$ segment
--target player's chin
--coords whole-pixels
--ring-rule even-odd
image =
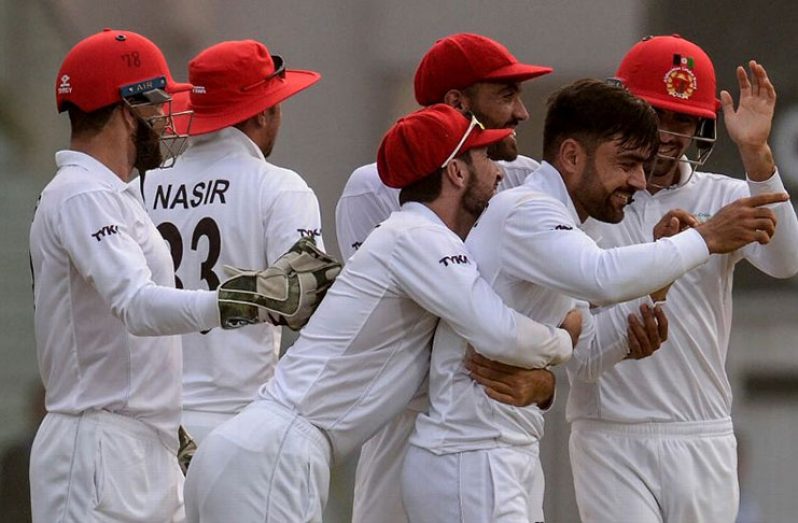
[[[488,148],[488,154],[491,159],[495,161],[512,161],[516,159],[518,155],[517,143],[514,137],[510,136]]]

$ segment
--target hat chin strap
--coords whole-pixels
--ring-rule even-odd
[[[690,140],[688,147],[678,156],[657,153],[656,158],[647,173],[648,185],[658,189],[666,189],[678,185],[684,185],[691,179],[697,167],[704,165],[712,153],[716,141],[714,120],[702,119],[694,135],[690,136],[682,133],[659,129],[660,133],[667,134],[682,139],[686,138]],[[678,183],[667,185],[658,185],[650,180],[657,164],[664,160],[677,162],[677,169],[682,164],[689,164],[689,172],[684,180],[680,179]]]

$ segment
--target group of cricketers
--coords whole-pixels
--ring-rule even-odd
[[[515,129],[530,117],[521,96],[524,83],[552,72],[552,67],[522,63],[502,44],[482,35],[461,32],[439,39],[420,60],[413,83],[419,109],[400,118],[384,135],[373,163],[354,170],[336,206],[336,230],[344,267],[324,253],[318,199],[298,173],[268,162],[282,121],[281,102],[318,82],[319,73],[290,68],[291,62],[255,40],[225,41],[202,51],[188,63],[188,84],[176,83],[158,46],[136,32],[108,29],[84,39],[67,54],[55,83],[58,109],[71,119],[70,147],[55,156],[59,171],[40,196],[30,234],[37,348],[48,413],[37,434],[31,458],[31,497],[34,522],[320,522],[328,497],[330,468],[359,450],[352,520],[358,523],[451,522],[543,522],[544,473],[539,456],[545,414],[555,400],[555,366],[571,383],[565,414],[572,427],[569,447],[580,519],[589,523],[734,522],[739,508],[737,456],[725,362],[731,328],[733,267],[744,258],[773,278],[798,274],[798,220],[768,145],[777,94],[763,66],[753,60],[737,71],[738,96],[717,89],[713,62],[700,47],[679,35],[647,37],[631,47],[610,79],[583,79],[557,89],[547,101],[541,161],[520,155]],[[728,134],[738,149],[745,180],[704,171],[721,110]],[[302,330],[280,358],[281,325]]]

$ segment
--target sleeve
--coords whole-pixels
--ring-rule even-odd
[[[522,280],[533,282],[596,305],[605,305],[625,301],[648,294],[663,287],[683,274],[708,260],[709,254],[706,244],[698,232],[690,229],[671,237],[648,243],[603,250],[574,223],[564,207],[549,198],[535,198],[522,203],[510,213],[504,225],[503,265],[507,272]]]
[[[777,217],[777,226],[775,234],[767,245],[752,243],[743,248],[742,253],[747,260],[760,270],[772,277],[779,278],[789,278],[798,273],[798,220],[792,201],[788,201],[769,206]],[[777,170],[770,179],[760,182],[746,180],[751,195],[755,195],[773,192],[786,192],[783,183]]]
[[[486,281],[479,275],[476,265],[470,260],[464,244],[451,234],[441,230],[415,228],[399,237],[391,259],[391,271],[399,286],[419,305],[448,323],[454,332],[470,343],[481,354],[491,359],[519,367],[538,368],[561,363],[569,358],[572,350],[570,337],[565,330],[540,324],[507,307]]]
[[[314,192],[302,182],[303,187],[288,187],[276,194],[264,195],[266,212],[263,219],[267,261],[270,266],[298,240],[302,237],[312,237],[320,249],[325,250],[322,236],[320,210],[319,202]]]
[[[371,232],[393,212],[399,209],[398,196],[397,191],[386,187],[364,187],[353,191],[349,184],[357,184],[359,176],[365,176],[360,171],[370,166],[365,166],[352,174],[336,207],[335,215],[337,239],[342,258],[346,260],[351,257]],[[374,172],[372,176],[376,176],[376,166]]]
[[[629,351],[627,330],[629,314],[637,313],[641,304],[646,303],[653,308],[655,303],[647,296],[598,310],[591,313],[586,302],[582,302],[578,304],[583,316],[583,325],[582,334],[571,358],[567,365],[567,371],[571,377],[585,382],[594,383],[599,379],[602,373],[625,359]]]
[[[75,268],[110,306],[112,314],[123,322],[130,333],[139,336],[173,335],[209,329],[220,325],[215,292],[199,290],[193,291],[170,288],[156,285],[142,249],[131,234],[130,225],[122,202],[112,193],[99,191],[77,195],[65,201],[59,212],[60,232],[65,247]]]

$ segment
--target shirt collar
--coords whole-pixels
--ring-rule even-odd
[[[59,169],[71,166],[79,167],[89,172],[98,181],[117,191],[123,191],[127,188],[127,183],[121,179],[105,165],[94,157],[82,152],[71,150],[63,150],[57,152],[55,156],[56,165]]]
[[[434,211],[427,206],[419,202],[411,201],[403,204],[402,203],[401,210],[413,213],[421,216],[432,222],[440,224],[448,228],[448,227]]]
[[[227,127],[220,130],[191,138],[191,148],[197,147],[208,148],[223,150],[227,152],[234,151],[242,152],[262,161],[266,161],[264,154],[260,149],[245,133],[234,127]]]
[[[538,192],[544,193],[560,201],[567,209],[575,224],[581,224],[581,221],[576,210],[571,197],[563,180],[562,176],[556,168],[544,160],[538,169],[529,175],[524,182],[524,186],[528,187]]]

